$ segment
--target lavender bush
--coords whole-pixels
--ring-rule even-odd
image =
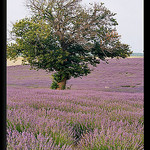
[[[49,88],[51,80],[49,74],[42,70],[37,71],[33,70],[29,70],[29,66],[15,66],[7,67],[7,127],[7,149],[44,150],[83,150],[94,150],[98,149],[103,150],[111,149],[109,150],[127,149],[140,150],[144,149],[144,145],[143,130],[144,126],[143,107],[143,58],[129,58],[131,59],[109,60],[109,65],[102,62],[98,67],[94,69],[93,73],[82,79],[72,79],[66,84],[69,88],[71,85],[71,90],[66,90],[62,91],[52,90]]]

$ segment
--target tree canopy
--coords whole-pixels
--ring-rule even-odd
[[[12,39],[16,42],[9,43],[7,49],[7,57],[13,59],[17,58],[20,54],[23,58],[23,65],[27,62],[30,64],[31,68],[37,69],[43,69],[49,72],[54,71],[53,76],[53,82],[50,88],[57,89],[65,89],[66,81],[73,77],[81,77],[89,74],[91,71],[88,64],[95,66],[100,63],[100,60],[105,60],[106,57],[120,57],[124,58],[128,56],[132,53],[129,47],[129,45],[121,43],[120,38],[116,30],[117,21],[114,17],[116,13],[113,13],[105,7],[103,3],[98,4],[98,3],[91,4],[87,7],[80,5],[81,0],[28,0],[27,6],[31,11],[32,13],[31,17],[25,18],[18,21],[14,24],[11,33]]]

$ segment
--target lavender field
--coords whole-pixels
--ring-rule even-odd
[[[24,66],[20,65],[7,67],[7,149],[12,150],[88,150],[140,150],[144,149],[144,137],[143,133],[144,123],[143,108],[144,110],[143,99],[143,58],[129,58],[125,59],[110,59],[108,64],[101,62],[94,70],[91,74],[81,79],[80,78],[72,79],[67,82],[67,90],[50,90],[51,78],[51,74],[47,73],[43,70],[35,71],[37,70],[30,70],[30,66]]]

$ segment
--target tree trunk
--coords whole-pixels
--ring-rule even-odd
[[[60,82],[58,84],[59,88],[58,86],[57,90],[64,90],[66,86],[66,78],[64,79]]]

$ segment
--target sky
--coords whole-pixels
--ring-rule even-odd
[[[144,39],[143,18],[144,18],[143,13],[143,0],[83,0],[82,4],[83,3],[86,4],[94,2],[103,2],[106,7],[111,11],[114,13],[117,13],[115,17],[118,23],[117,30],[119,34],[120,36],[121,34],[121,39],[122,43],[124,43],[130,45],[131,50],[135,53],[142,53],[144,50]],[[14,23],[18,20],[22,19],[30,15],[30,13],[28,9],[26,8],[25,4],[26,0],[7,0],[7,29],[8,33],[7,36],[9,39],[9,31],[11,31],[12,25],[12,23]]]

